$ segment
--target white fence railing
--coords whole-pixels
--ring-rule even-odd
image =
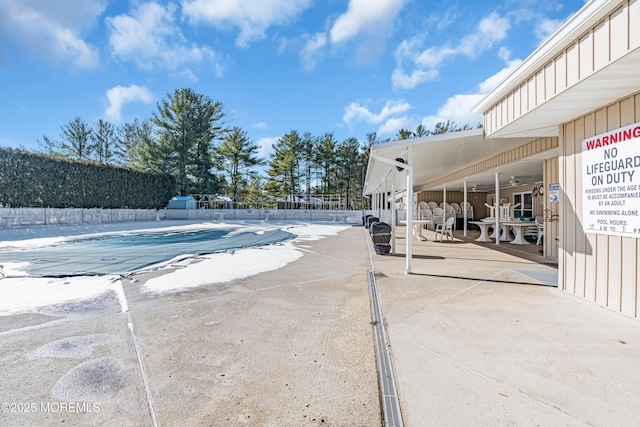
[[[0,228],[4,227],[40,225],[71,224],[89,224],[113,222],[148,221],[164,218],[164,210],[146,209],[120,209],[78,208],[0,208]]]
[[[101,223],[164,220],[203,220],[226,221],[254,220],[263,221],[318,221],[354,224],[362,224],[363,211],[358,210],[278,209],[164,209],[160,210],[148,209],[53,208],[0,208],[0,228],[10,228],[16,226],[27,226],[69,224],[94,224]]]

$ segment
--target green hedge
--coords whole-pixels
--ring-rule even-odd
[[[6,206],[17,207],[48,207],[65,208],[70,207],[99,208],[165,208],[173,194],[175,187],[175,180],[167,174],[145,173],[126,168],[92,162],[53,158],[45,155],[4,148],[0,148],[0,203]]]

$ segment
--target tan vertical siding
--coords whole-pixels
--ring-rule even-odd
[[[578,45],[571,45],[567,50],[566,60],[567,70],[567,86],[571,86],[577,83],[579,79],[579,64]]]
[[[609,21],[605,21],[594,28],[593,39],[593,52],[599,52],[600,54],[593,56],[593,70],[597,70],[602,68],[610,62],[610,51],[611,53],[609,34]]]
[[[637,23],[640,22],[640,0],[633,0],[629,2],[628,13],[628,18],[627,25],[629,36],[629,48],[640,45],[640,25]]]
[[[563,242],[559,255],[561,280],[563,289],[635,318],[639,317],[640,296],[638,290],[640,258],[640,239],[636,238],[584,233],[582,222],[582,168],[581,159],[582,141],[586,138],[640,121],[640,92],[561,126],[561,137],[559,141],[561,153],[560,162],[561,179],[565,190],[561,217]]]
[[[611,43],[610,50],[610,59],[615,60],[621,57],[628,51],[629,45],[629,36],[628,32],[629,28],[627,24],[628,20],[628,8],[621,8],[612,14],[610,20],[610,32],[611,36],[609,42]],[[614,44],[611,40],[618,40]]]
[[[544,78],[545,88],[544,99],[550,99],[555,93],[555,65],[555,61],[545,67],[544,72]]]
[[[586,237],[585,250],[586,257],[585,260],[585,297],[594,301],[596,300],[597,270],[597,263],[595,262],[597,249],[597,239],[595,234],[584,234],[582,227],[582,212],[576,212],[576,218],[580,222],[575,225],[580,227],[580,233]],[[573,142],[572,150],[577,153],[581,153],[581,143],[576,146],[577,142],[595,135],[595,116],[592,114],[586,116],[584,120],[584,126],[582,138]],[[574,165],[574,173],[581,179],[575,181],[576,194],[583,186],[581,176],[581,162],[576,161]],[[581,158],[577,154],[576,159]]]
[[[637,257],[626,255],[629,254],[638,253],[638,246],[640,239],[630,238],[624,237],[621,243],[621,260],[620,283],[621,281],[620,310],[625,314],[631,316],[638,316],[636,298],[637,300],[637,292],[636,279],[640,280],[640,276],[638,273],[638,266]],[[619,104],[619,115],[620,119],[619,123],[619,127],[630,125],[636,122],[636,112],[640,112],[640,108],[636,108],[634,101],[640,102],[640,95],[622,100]]]
[[[584,36],[578,41],[579,61],[579,79],[584,79],[592,73],[593,69],[593,42],[592,33],[589,33]]]

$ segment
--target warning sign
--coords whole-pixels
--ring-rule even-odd
[[[640,122],[632,125],[583,140],[582,149],[583,207],[583,227],[585,232],[601,234],[635,237],[640,237],[640,175]]]

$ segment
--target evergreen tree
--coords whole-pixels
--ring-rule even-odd
[[[199,94],[188,88],[184,88],[167,95],[168,98],[157,105],[158,111],[154,114],[153,122],[159,129],[159,144],[160,152],[167,153],[167,164],[170,171],[176,180],[179,193],[183,195],[189,193],[216,193],[221,181],[213,175],[213,147],[216,139],[220,138],[225,130],[221,121],[224,117],[223,106],[220,102],[215,102],[205,95]]]
[[[78,159],[89,159],[92,153],[91,146],[91,135],[92,131],[89,125],[80,117],[78,115],[61,127],[61,141],[50,140],[46,135],[43,136],[45,148],[49,154]]]
[[[302,144],[301,151],[301,158],[304,170],[305,178],[305,190],[307,199],[309,199],[311,195],[313,180],[313,173],[317,166],[317,153],[318,139],[308,132],[304,132],[301,144]]]
[[[265,189],[268,194],[275,197],[283,197],[288,196],[289,201],[293,201],[293,196],[299,193],[299,179],[298,170],[301,146],[301,139],[298,132],[294,130],[286,134],[275,143],[273,147],[274,151],[269,164],[268,174],[268,178]]]
[[[333,132],[326,132],[320,139],[318,147],[318,162],[322,171],[322,175],[320,180],[321,184],[321,193],[329,194],[333,191],[335,191],[334,182],[335,184],[336,160],[335,154],[337,142],[335,139]]]
[[[361,187],[358,182],[360,175],[361,164],[360,159],[360,142],[355,138],[349,138],[338,145],[336,152],[336,159],[338,167],[338,174],[337,174],[340,192],[341,195],[345,200],[344,208],[351,209],[355,207],[354,201],[358,199],[356,193]]]
[[[91,138],[93,151],[97,159],[101,163],[115,163],[122,158],[122,152],[119,147],[119,143],[115,133],[115,127],[113,124],[102,119],[99,119],[95,125],[91,133]]]
[[[247,133],[238,127],[235,127],[226,134],[217,150],[217,155],[219,166],[224,173],[228,181],[226,186],[227,194],[230,194],[235,200],[241,188],[247,184],[248,178],[251,174],[251,168],[264,163],[264,161],[256,156],[260,147],[254,142],[250,141]]]
[[[125,123],[118,129],[117,136],[119,143],[122,148],[126,165],[136,170],[163,173],[168,172],[167,163],[170,153],[163,150],[159,144],[154,130],[152,121],[149,119],[141,121],[137,118],[130,122]]]
[[[429,135],[430,133],[428,129],[421,124],[419,124],[413,134],[414,134],[415,137],[425,137]]]
[[[403,140],[412,138],[414,136],[413,132],[403,128],[404,129],[400,129],[396,135],[395,139],[398,140]]]

